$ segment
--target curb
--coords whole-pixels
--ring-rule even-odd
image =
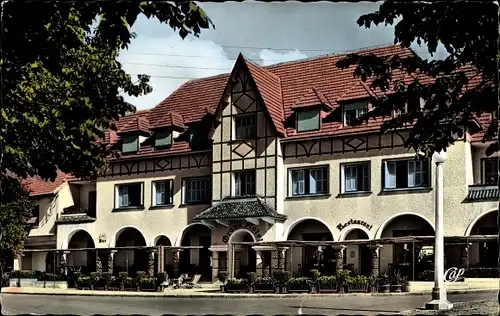
[[[320,293],[314,294],[302,293],[304,294],[235,294],[219,293],[221,292],[210,294],[196,294],[168,293],[126,292],[116,293],[118,292],[99,292],[82,290],[81,292],[67,293],[69,292],[47,292],[31,291],[23,292],[12,290],[1,291],[1,294],[18,295],[35,295],[58,296],[90,296],[113,297],[150,297],[173,298],[177,299],[184,298],[196,298],[215,299],[222,298],[227,299],[276,298],[294,298],[317,297],[326,298],[348,296],[373,296],[377,297],[392,296],[407,296],[428,295],[432,292],[417,292],[395,293],[359,293],[341,294],[337,293],[321,294]],[[464,290],[448,291],[447,294],[460,294],[497,292],[497,290],[491,289],[480,289],[476,290]]]

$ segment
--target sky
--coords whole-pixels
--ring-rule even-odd
[[[232,2],[218,3],[199,3],[215,25],[215,29],[203,30],[198,38],[190,35],[183,39],[167,25],[162,24],[155,20],[140,16],[132,29],[137,35],[127,50],[121,52],[119,59],[125,71],[132,75],[147,74],[151,76],[150,84],[154,92],[137,98],[124,95],[125,99],[141,110],[154,107],[166,98],[181,85],[191,79],[200,78],[230,72],[239,53],[264,66],[276,63],[347,51],[366,47],[394,43],[394,28],[390,26],[381,26],[368,29],[359,27],[356,22],[360,15],[378,10],[379,3],[364,2],[352,3],[332,3],[328,2],[306,3],[293,2],[277,3],[249,2],[239,3]],[[426,48],[414,45],[413,50],[425,58]],[[439,47],[435,58],[441,58],[445,53],[443,47]]]

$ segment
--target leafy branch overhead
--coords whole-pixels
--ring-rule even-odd
[[[358,120],[357,124],[376,117],[386,117],[381,131],[409,125],[413,125],[406,146],[415,150],[428,154],[445,149],[459,137],[463,136],[463,127],[469,127],[469,131],[484,133],[484,140],[490,140],[496,137],[498,125],[496,120],[488,120],[487,124],[478,120],[497,110],[498,102],[498,70],[497,63],[499,55],[497,40],[498,32],[498,7],[493,3],[460,2],[410,3],[398,1],[385,1],[376,12],[363,15],[357,21],[358,25],[368,28],[382,24],[395,24],[395,43],[407,48],[414,42],[427,44],[429,54],[435,54],[439,43],[445,47],[448,55],[444,60],[425,60],[416,55],[408,56],[387,56],[383,57],[364,54],[351,54],[336,63],[337,67],[354,70],[354,76],[370,83],[370,87],[376,93],[371,110]],[[488,150],[488,154],[498,150],[498,144],[494,143]],[[393,115],[394,111],[401,114]]]
[[[95,177],[107,167],[105,158],[109,153],[109,149],[104,142],[104,130],[114,127],[113,122],[128,112],[135,111],[134,106],[125,102],[118,92],[122,91],[132,96],[138,96],[152,91],[147,74],[133,78],[123,70],[117,58],[121,49],[126,49],[135,35],[130,31],[139,15],[157,19],[174,30],[183,38],[190,34],[198,36],[202,30],[214,25],[202,9],[193,2],[133,1],[46,2],[33,2],[27,3],[11,1],[3,5],[3,32],[2,47],[3,97],[0,115],[2,121],[0,139],[5,147],[0,171],[10,171],[21,177],[38,175],[45,179],[55,178],[57,169],[66,172],[70,172],[79,177]]]

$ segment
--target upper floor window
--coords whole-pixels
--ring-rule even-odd
[[[483,184],[490,185],[497,185],[498,183],[498,158],[486,158],[488,159],[483,159],[483,180],[482,178]]]
[[[152,196],[153,198],[152,202],[152,206],[168,205],[173,203],[172,197],[173,197],[172,191],[173,187],[173,180],[162,180],[160,181],[156,181],[152,183]]]
[[[256,114],[249,115],[239,115],[234,117],[235,131],[236,135],[236,139],[243,139],[252,138],[256,137],[257,133],[256,118]]]
[[[166,130],[159,130],[155,132],[155,148],[159,148],[159,149],[171,146],[172,142],[172,135],[170,131],[165,129]]]
[[[349,126],[353,125],[355,121],[367,112],[368,105],[366,101],[362,102],[357,102],[346,104],[344,105],[343,110],[344,108],[343,116],[344,122],[344,126]]]
[[[306,195],[323,194],[327,193],[328,189],[328,167],[324,166],[324,167],[307,168],[301,169],[296,169],[290,170],[291,184],[291,195],[294,196]]]
[[[399,189],[406,188],[429,187],[429,159],[422,160],[407,159],[403,160],[384,161],[384,189]]]
[[[234,173],[234,196],[239,196],[256,195],[256,170],[244,170],[240,171]]]
[[[139,207],[143,206],[143,183],[131,183],[125,184],[116,185],[116,195],[115,208]]]
[[[137,152],[139,148],[139,140],[138,135],[122,135],[122,153],[126,153]]]
[[[39,205],[34,205],[32,209],[32,219],[30,221],[34,226],[38,226],[39,224],[40,213],[40,209]]]
[[[91,217],[95,217],[96,215],[97,200],[96,199],[96,191],[92,191],[88,192],[88,206],[87,215]]]
[[[366,192],[370,190],[370,162],[363,162],[361,163],[346,164],[342,165],[342,191],[340,191],[344,193],[355,192]]]
[[[197,177],[199,178],[184,179],[184,203],[188,204],[191,203],[198,203],[209,202],[211,197],[210,193],[211,189],[211,181],[210,177]]]
[[[318,130],[320,127],[320,119],[319,110],[315,110],[311,111],[300,111],[296,113],[297,120],[297,124],[296,126],[297,132],[300,132]]]

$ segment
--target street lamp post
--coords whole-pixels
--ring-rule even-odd
[[[454,306],[447,300],[447,296],[444,279],[444,234],[443,223],[444,215],[443,170],[443,165],[446,160],[446,153],[443,151],[439,153],[434,153],[432,158],[436,166],[435,191],[435,235],[434,258],[434,286],[432,292],[432,300],[425,305],[425,309],[436,310],[449,310]]]

